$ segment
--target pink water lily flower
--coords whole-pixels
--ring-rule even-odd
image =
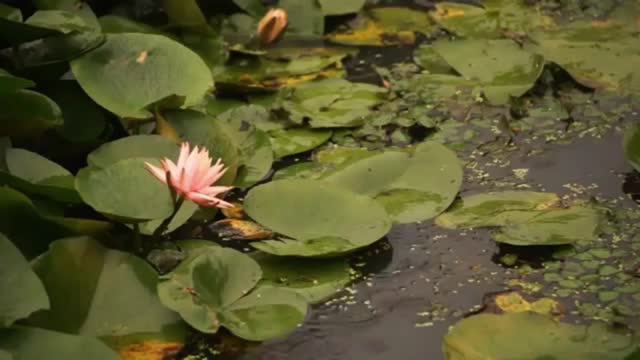
[[[211,186],[225,174],[226,170],[220,159],[212,166],[212,160],[207,149],[196,146],[190,152],[190,145],[186,142],[182,143],[178,160],[176,165],[172,160],[165,158],[161,161],[162,168],[157,167],[149,163],[145,162],[146,168],[157,178],[166,183],[168,174],[170,185],[178,195],[183,196],[202,206],[208,207],[231,208],[233,205],[215,196],[224,193],[232,189],[232,187],[224,186]]]

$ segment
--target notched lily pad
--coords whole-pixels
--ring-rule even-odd
[[[297,293],[287,290],[257,285],[262,273],[259,265],[250,257],[235,250],[212,246],[205,246],[179,265],[174,271],[161,277],[161,282],[158,286],[158,293],[161,300],[167,307],[176,311],[192,326],[202,332],[211,333],[217,332],[220,326],[224,326],[237,336],[250,340],[259,341],[286,334],[295,328],[305,317],[307,304]]]

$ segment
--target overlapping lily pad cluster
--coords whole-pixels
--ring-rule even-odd
[[[365,0],[280,0],[274,5],[292,15],[277,47],[263,47],[256,35],[257,23],[270,10],[257,0],[236,0],[201,6],[194,0],[164,0],[149,8],[138,2],[112,1],[94,8],[75,0],[35,0],[16,8],[0,3],[0,137],[0,289],[5,295],[0,300],[0,359],[59,358],[131,359],[180,352],[189,326],[203,333],[217,333],[222,326],[240,338],[259,341],[286,335],[304,321],[308,306],[327,299],[348,284],[354,275],[347,256],[380,240],[394,225],[433,220],[444,228],[493,227],[495,241],[516,245],[559,245],[596,238],[599,213],[589,205],[560,206],[554,194],[530,192],[489,193],[455,199],[463,183],[463,166],[441,130],[445,124],[465,118],[480,103],[496,113],[520,109],[518,105],[549,72],[549,63],[560,65],[582,86],[634,95],[640,90],[638,68],[630,65],[638,56],[637,25],[624,8],[607,20],[560,25],[519,1],[486,1],[483,8],[442,2],[432,11],[393,7],[364,9]],[[237,206],[222,213],[187,201],[177,210],[175,192],[146,169],[144,164],[158,165],[163,157],[177,161],[181,141],[204,148],[228,168],[217,184],[238,189],[225,199]],[[420,38],[453,33],[461,38],[444,38],[415,50],[416,66],[405,72],[381,70],[377,84],[347,81],[342,61],[357,54],[358,48],[338,45],[411,45]],[[224,242],[199,239],[202,228],[224,216],[211,227],[250,242],[250,254],[231,248]],[[446,341],[450,359],[467,358],[455,338],[480,321],[476,319],[459,326]],[[500,319],[505,328],[527,321],[543,327],[548,320],[521,316]],[[566,341],[580,330],[561,326],[558,336]],[[333,43],[327,47],[299,47],[322,39]],[[307,161],[294,163],[294,156],[314,150]],[[538,97],[558,105],[555,92]],[[345,21],[333,30],[324,25],[340,20]]]

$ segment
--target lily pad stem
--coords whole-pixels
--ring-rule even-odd
[[[154,231],[153,236],[155,238],[159,238],[164,232],[168,227],[171,222],[176,215],[179,210],[184,202],[184,197],[182,196],[178,196],[175,198],[174,205],[174,209],[171,215],[165,219],[163,221],[158,228]]]

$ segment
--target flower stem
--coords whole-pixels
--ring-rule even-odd
[[[162,221],[162,222],[158,228],[154,231],[153,236],[153,237],[158,238],[162,235],[176,215],[180,209],[184,201],[184,197],[182,196],[177,196],[177,197],[174,202],[174,209],[171,215]]]

